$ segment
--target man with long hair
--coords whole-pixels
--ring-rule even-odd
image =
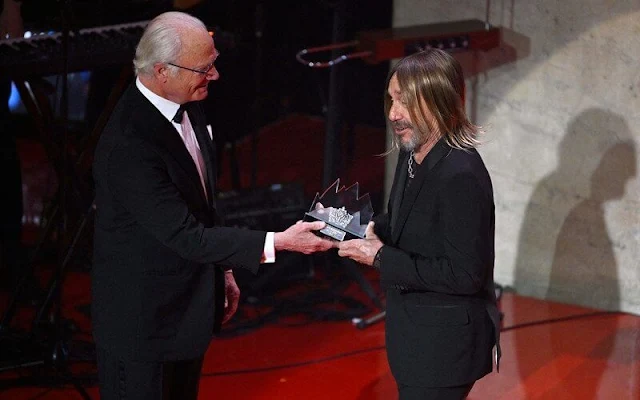
[[[400,399],[465,399],[475,382],[493,370],[492,349],[496,346],[496,363],[499,358],[499,314],[497,309],[493,277],[494,259],[494,203],[491,179],[477,149],[481,128],[469,121],[464,108],[465,83],[461,66],[449,53],[436,49],[429,49],[403,58],[390,70],[385,98],[385,109],[394,137],[394,144],[400,151],[386,214],[377,216],[367,229],[366,238],[339,243],[339,255],[379,269],[381,285],[386,290],[386,345],[389,364],[397,384]]]

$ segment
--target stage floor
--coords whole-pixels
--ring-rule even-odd
[[[364,305],[369,317],[379,312],[357,283],[332,276],[316,276],[289,283],[278,291],[242,306],[237,319],[226,328],[226,336],[214,340],[206,356],[201,383],[200,399],[221,399],[392,400],[397,398],[384,347],[384,320],[363,329],[356,328],[348,316],[356,304]],[[503,355],[500,372],[494,372],[478,382],[470,395],[471,400],[494,399],[514,400],[523,399],[603,399],[630,400],[640,398],[640,317],[548,302],[507,292],[501,298],[501,309],[504,314],[502,333]],[[46,379],[38,378],[51,373],[45,366],[14,368],[0,373],[0,399],[13,400],[42,399],[82,399],[78,391],[61,377]],[[67,278],[64,314],[80,328],[71,343],[91,344],[89,319],[87,314],[86,273],[78,272]],[[72,358],[68,365],[79,383],[93,399],[99,399],[94,379],[95,365],[90,359]],[[377,290],[376,277],[368,270],[361,275]],[[28,313],[23,312],[15,323],[29,321]]]

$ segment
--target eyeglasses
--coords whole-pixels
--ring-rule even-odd
[[[209,64],[205,69],[197,69],[186,67],[169,62],[167,64],[175,67],[187,70],[198,73],[198,74],[207,75],[214,67],[214,63]]]
[[[175,67],[191,71],[199,74],[206,75],[214,68],[214,65],[216,61],[220,54],[218,50],[214,59],[213,62],[203,69],[197,69],[186,67],[169,62],[167,64]]]

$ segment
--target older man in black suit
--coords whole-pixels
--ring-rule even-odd
[[[216,176],[215,147],[199,102],[207,97],[209,82],[220,78],[215,63],[219,54],[211,37],[201,21],[185,13],[167,12],[150,21],[138,45],[134,62],[137,79],[120,99],[97,145],[93,167],[96,189],[96,213],[92,278],[92,324],[97,350],[101,399],[196,399],[202,361],[213,334],[232,316],[238,306],[239,290],[233,277],[232,268],[246,268],[255,272],[261,263],[274,262],[276,251],[284,250],[309,253],[331,249],[334,243],[313,234],[325,224],[300,222],[281,232],[263,232],[217,226],[215,198]]]
[[[398,387],[400,399],[464,399],[470,391],[475,381],[492,371],[492,349],[497,343],[496,352],[499,357],[499,327],[493,278],[494,256],[494,205],[491,179],[476,149],[480,128],[469,121],[464,111],[464,80],[461,65],[449,54],[435,48],[405,57],[390,70],[385,99],[386,110],[400,153],[388,205],[388,213],[375,218],[368,228],[366,238],[341,242],[338,254],[380,269],[381,284],[386,290],[386,344],[389,363]]]

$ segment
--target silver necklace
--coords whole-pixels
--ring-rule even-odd
[[[414,155],[414,151],[411,151],[410,156],[408,160],[408,175],[412,180],[414,177],[414,171],[412,166],[413,164]]]

